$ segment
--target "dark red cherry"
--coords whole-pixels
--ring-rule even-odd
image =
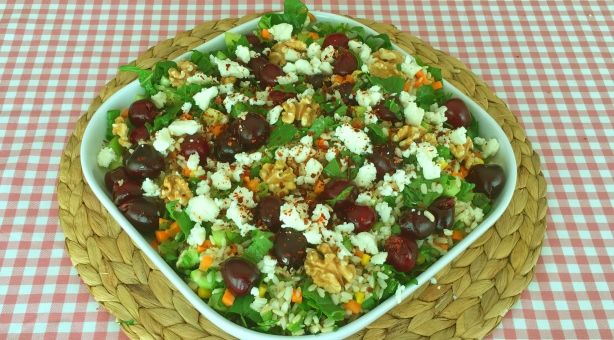
[[[273,196],[268,196],[261,198],[256,209],[255,218],[258,224],[262,224],[271,232],[275,233],[279,230],[281,226],[280,215],[281,211],[281,207],[283,203],[281,199]]]
[[[389,121],[393,123],[401,122],[403,117],[403,107],[401,102],[398,97],[393,97],[389,99],[391,99],[393,104],[386,105],[386,100],[381,100],[378,104],[374,109],[377,116],[383,120]],[[399,113],[400,117],[393,112],[390,107],[394,107]]]
[[[374,164],[377,172],[377,179],[383,179],[386,174],[391,174],[395,172],[400,164],[395,160],[395,146],[392,144],[384,144],[384,145],[373,146],[373,152],[366,157],[368,161]]]
[[[298,268],[304,265],[305,259],[307,254],[306,249],[308,245],[306,238],[302,232],[299,232],[292,229],[281,229],[276,236],[273,249],[279,265],[282,266],[288,266],[288,268]]]
[[[269,93],[269,97],[272,102],[276,105],[278,105],[282,103],[291,98],[295,98],[296,94],[289,92],[285,92],[274,90]]]
[[[142,126],[146,123],[153,124],[154,120],[158,113],[158,111],[155,105],[151,99],[147,98],[133,102],[129,108],[128,117],[132,125],[136,127]]]
[[[221,263],[222,276],[228,289],[233,295],[238,297],[247,295],[257,283],[260,277],[260,271],[257,266],[250,261],[240,257],[233,256]]]
[[[352,73],[358,68],[358,63],[356,57],[348,50],[342,47],[339,52],[339,57],[336,59],[335,64],[333,69],[333,73],[344,76]]]
[[[257,79],[261,70],[264,66],[268,64],[268,60],[261,56],[254,58],[250,59],[250,60],[247,65],[252,71],[252,72]]]
[[[463,100],[458,98],[451,98],[443,104],[447,109],[445,115],[447,118],[447,123],[451,125],[455,128],[463,127],[468,128],[471,123],[472,119],[470,112],[467,106]]]
[[[359,193],[359,191],[356,185],[352,180],[345,178],[338,178],[336,179],[331,179],[325,186],[323,191],[320,195],[321,199],[325,201],[336,200],[336,201],[333,205],[334,211],[341,211],[346,208],[355,201]],[[339,197],[344,191],[351,187],[351,188],[343,197]]]
[[[416,208],[414,209],[406,210],[399,219],[399,224],[401,231],[401,235],[405,237],[417,240],[420,240],[425,238],[432,234],[435,230],[436,225],[434,219],[432,220],[424,214],[425,210]]]
[[[133,178],[143,180],[146,178],[156,178],[164,170],[165,166],[164,157],[152,146],[148,144],[141,144],[135,148],[135,150],[129,157],[126,162],[126,171],[129,176]]]
[[[256,35],[252,34],[246,34],[245,36],[250,44],[253,46],[260,46],[262,43],[258,37]]]
[[[452,229],[454,224],[455,210],[455,201],[454,197],[441,196],[434,201],[428,208],[435,218],[435,225],[436,223],[435,231],[439,233],[443,232],[444,229]]]
[[[495,199],[500,194],[504,187],[506,181],[504,168],[497,164],[478,164],[471,167],[469,173],[465,179],[467,182],[475,184],[473,191],[484,194],[491,199]]]
[[[326,37],[323,42],[322,49],[330,45],[337,49],[340,47],[344,47],[347,48],[348,46],[349,39],[347,35],[343,33],[333,33]]]
[[[114,184],[122,180],[124,181],[129,180],[129,177],[124,166],[122,166],[117,168],[106,173],[104,179],[106,188],[110,191],[111,191],[112,193]]]
[[[187,161],[191,154],[198,154],[200,160],[199,164],[204,167],[207,163],[207,159],[210,152],[208,142],[204,135],[195,134],[193,135],[188,135],[184,137],[184,141],[180,145],[181,150],[180,152],[184,157]]]
[[[235,161],[235,155],[244,151],[244,147],[241,143],[239,138],[237,135],[237,126],[232,126],[222,132],[214,141],[214,153],[218,160],[218,161],[231,163]]]
[[[246,149],[251,150],[257,149],[267,141],[270,133],[270,125],[261,115],[253,113],[248,113],[245,117],[238,120],[238,125],[237,129],[239,139],[241,143]]]
[[[114,201],[117,205],[124,203],[126,201],[136,197],[142,196],[143,192],[142,188],[140,183],[134,180],[129,179],[121,181],[114,183],[112,192]]]
[[[397,271],[404,272],[412,270],[415,265],[418,253],[418,247],[416,242],[412,239],[394,235],[387,239],[384,245],[384,250],[388,253],[386,262],[392,265]]]
[[[274,87],[277,83],[277,78],[283,75],[282,69],[278,66],[274,64],[268,63],[261,68],[258,74],[258,79],[260,82],[262,88],[266,88],[267,86]]]
[[[150,135],[146,127],[147,126],[142,126],[135,128],[131,133],[129,138],[131,143],[136,145],[140,141],[147,141],[150,139]]]
[[[165,208],[164,201],[158,198],[144,197],[140,196],[132,199],[125,202],[118,207],[119,209],[130,223],[140,232],[152,232],[158,230],[159,224],[159,218],[163,216]]]
[[[355,225],[354,233],[358,233],[370,230],[376,221],[376,216],[375,211],[372,207],[361,205],[351,204],[345,212],[346,220],[351,223]]]

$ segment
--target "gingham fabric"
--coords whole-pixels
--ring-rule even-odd
[[[534,280],[489,338],[614,339],[613,257],[614,183],[610,164],[614,158],[614,106],[612,98],[614,59],[614,1],[605,1],[393,1],[343,1],[341,6],[307,0],[309,8],[388,22],[463,61],[503,99],[517,116],[541,158],[548,185],[548,229]],[[257,2],[234,0],[170,6],[157,2],[147,5],[127,5],[128,1],[106,1],[101,4],[52,0],[26,5],[11,0],[0,3],[0,256],[0,338],[126,339],[115,319],[94,300],[72,266],[64,247],[64,235],[59,225],[56,189],[61,155],[74,125],[104,84],[116,74],[118,67],[136,58],[151,46],[206,21],[283,8],[282,1]]]

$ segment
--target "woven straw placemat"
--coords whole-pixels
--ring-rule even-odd
[[[496,95],[460,61],[389,25],[362,19],[357,19],[362,23],[390,36],[391,40],[412,55],[418,55],[425,63],[441,68],[443,77],[485,109],[503,129],[512,145],[518,169],[518,179],[513,198],[508,208],[492,228],[436,275],[437,283],[423,285],[402,303],[350,339],[389,339],[430,337],[434,339],[483,338],[495,328],[533,278],[536,263],[540,253],[546,225],[546,183],[540,167],[540,158],[533,150],[516,118]],[[106,99],[135,78],[135,74],[122,72],[105,85],[88,110],[79,120],[62,156],[58,190],[60,224],[66,236],[66,247],[73,264],[95,299],[119,320],[122,329],[130,338],[207,339],[234,339],[200,314],[146,257],[103,207],[84,180],[80,163],[80,144],[85,128],[93,114]],[[175,58],[235,26],[255,18],[256,14],[241,18],[207,22],[152,47],[131,64],[150,69],[156,62]]]

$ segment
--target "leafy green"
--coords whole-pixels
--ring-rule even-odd
[[[171,68],[178,68],[176,63],[173,61],[168,60],[170,61],[163,61],[156,63],[153,72],[152,79],[151,79],[153,83],[159,83],[162,77],[164,76],[168,76],[168,70]]]
[[[385,135],[383,130],[381,126],[377,124],[371,124],[367,125],[367,134],[375,146],[376,145],[381,145],[386,143],[387,141],[387,136]]]
[[[345,177],[345,175],[341,170],[339,162],[337,159],[333,159],[332,161],[328,163],[326,167],[324,167],[323,172],[326,175],[331,178],[336,178]]]
[[[466,199],[467,194],[475,187],[475,184],[467,182],[463,180],[461,180],[461,186],[460,190],[456,195],[457,198],[462,201],[465,201]]]
[[[308,10],[307,6],[299,0],[285,0],[284,3],[284,14],[305,14],[309,11]]]
[[[327,200],[326,202],[331,206],[333,206],[337,203],[336,202],[347,199],[351,192],[354,188],[354,186],[349,186],[341,192],[338,196],[331,200]]]
[[[291,124],[284,124],[275,127],[273,131],[269,137],[268,148],[274,148],[285,144],[291,141],[296,138],[297,134],[299,134],[299,130],[295,126]]]
[[[268,254],[273,245],[269,238],[273,236],[273,233],[257,230],[253,231],[251,236],[253,241],[245,250],[242,257],[250,261],[255,264],[261,261],[264,256]]]
[[[183,85],[176,90],[176,94],[185,102],[189,102],[195,94],[196,94],[201,91],[202,87],[201,85],[188,83],[189,82],[185,82]]]
[[[382,78],[370,75],[369,74],[368,78],[372,85],[376,85],[381,87],[383,92],[391,94],[397,94],[403,91],[405,84],[405,80],[400,77],[393,76],[386,78]]]
[[[260,330],[264,332],[266,332],[277,323],[277,320],[274,320],[272,311],[268,311],[268,312],[261,316],[263,320],[262,321],[258,323],[259,329]]]
[[[476,137],[478,136],[479,128],[479,123],[471,113],[471,122],[467,130],[467,136],[471,138],[472,140]]]
[[[166,208],[171,218],[177,222],[181,228],[182,231],[187,238],[189,235],[191,230],[195,224],[189,217],[185,210],[177,211],[175,209],[179,202],[179,200],[175,200],[166,204]]]
[[[335,321],[339,321],[343,320],[345,312],[343,308],[339,306],[334,304],[329,294],[327,292],[323,298],[315,291],[309,291],[308,288],[312,283],[311,280],[307,280],[304,284],[302,288],[303,296],[303,303],[306,303],[310,306],[315,310],[321,312],[330,319]]]
[[[144,70],[136,66],[125,65],[120,67],[120,71],[133,72],[137,73],[141,87],[142,87],[149,96],[154,95],[158,92],[153,86],[152,80],[153,76],[153,71],[149,70]]]
[[[314,122],[308,130],[308,134],[312,136],[315,141],[321,134],[328,129],[330,129],[336,122],[332,117],[328,116],[321,115],[316,118]]]
[[[251,308],[250,305],[255,299],[254,295],[248,294],[248,295],[237,297],[232,305],[228,308],[227,313],[233,313],[245,316],[250,320],[257,324],[263,321],[263,319],[260,313]]]
[[[450,159],[451,157],[450,148],[443,145],[437,145],[436,147],[438,156],[443,158],[446,159]]]
[[[178,257],[178,248],[180,243],[173,240],[168,239],[160,243],[158,247],[158,252],[162,255],[166,262],[174,265]]]
[[[106,136],[105,136],[107,140],[111,140],[113,138],[112,127],[113,123],[114,124],[116,118],[121,114],[120,110],[111,110],[107,111],[107,125]]]
[[[177,265],[177,268],[192,268],[196,266],[200,263],[200,258],[198,250],[194,247],[189,247],[191,248],[187,248],[180,254]]]
[[[426,84],[419,87],[416,92],[416,104],[420,107],[426,110],[429,110],[430,106],[436,102],[437,98],[434,88],[430,84]]]
[[[402,120],[403,116],[403,108],[394,98],[390,98],[385,100],[384,106],[390,110],[392,112],[393,112],[398,119]]]
[[[370,310],[374,308],[376,303],[376,302],[373,296],[371,296],[363,301],[362,306],[361,306],[363,310]]]
[[[322,109],[326,112],[328,113],[332,113],[336,111],[336,109],[342,106],[345,106],[343,101],[340,99],[330,102],[327,102],[322,105]]]
[[[217,67],[212,64],[210,60],[210,53],[203,53],[197,50],[192,50],[191,62],[197,65],[199,70],[205,74],[209,74],[214,71],[217,71]]]
[[[154,125],[150,128],[152,129],[148,129],[150,133],[162,129],[163,127],[167,127],[176,117],[176,114],[175,114],[171,112],[167,113],[163,114],[165,115],[160,115],[156,116],[154,120]]]

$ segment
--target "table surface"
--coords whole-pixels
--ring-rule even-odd
[[[614,59],[614,1],[417,1],[344,1],[342,5],[330,5],[319,0],[306,2],[309,8],[390,23],[461,60],[500,96],[517,116],[542,161],[542,168],[548,183],[548,228],[534,279],[490,338],[614,338],[614,304],[611,284],[614,280],[614,236],[609,226],[614,218],[614,181],[609,163],[614,159],[614,106],[612,98]],[[57,186],[60,158],[76,121],[86,110],[103,85],[112,79],[121,65],[126,64],[154,45],[203,22],[270,10],[281,10],[281,1],[264,1],[255,5],[246,0],[230,0],[221,5],[185,5],[173,8],[158,1],[150,5],[127,5],[116,0],[98,4],[52,0],[28,5],[0,2],[0,217],[0,290],[0,338],[32,337],[125,338],[114,318],[95,301],[73,267],[64,247],[64,235],[58,221]]]

